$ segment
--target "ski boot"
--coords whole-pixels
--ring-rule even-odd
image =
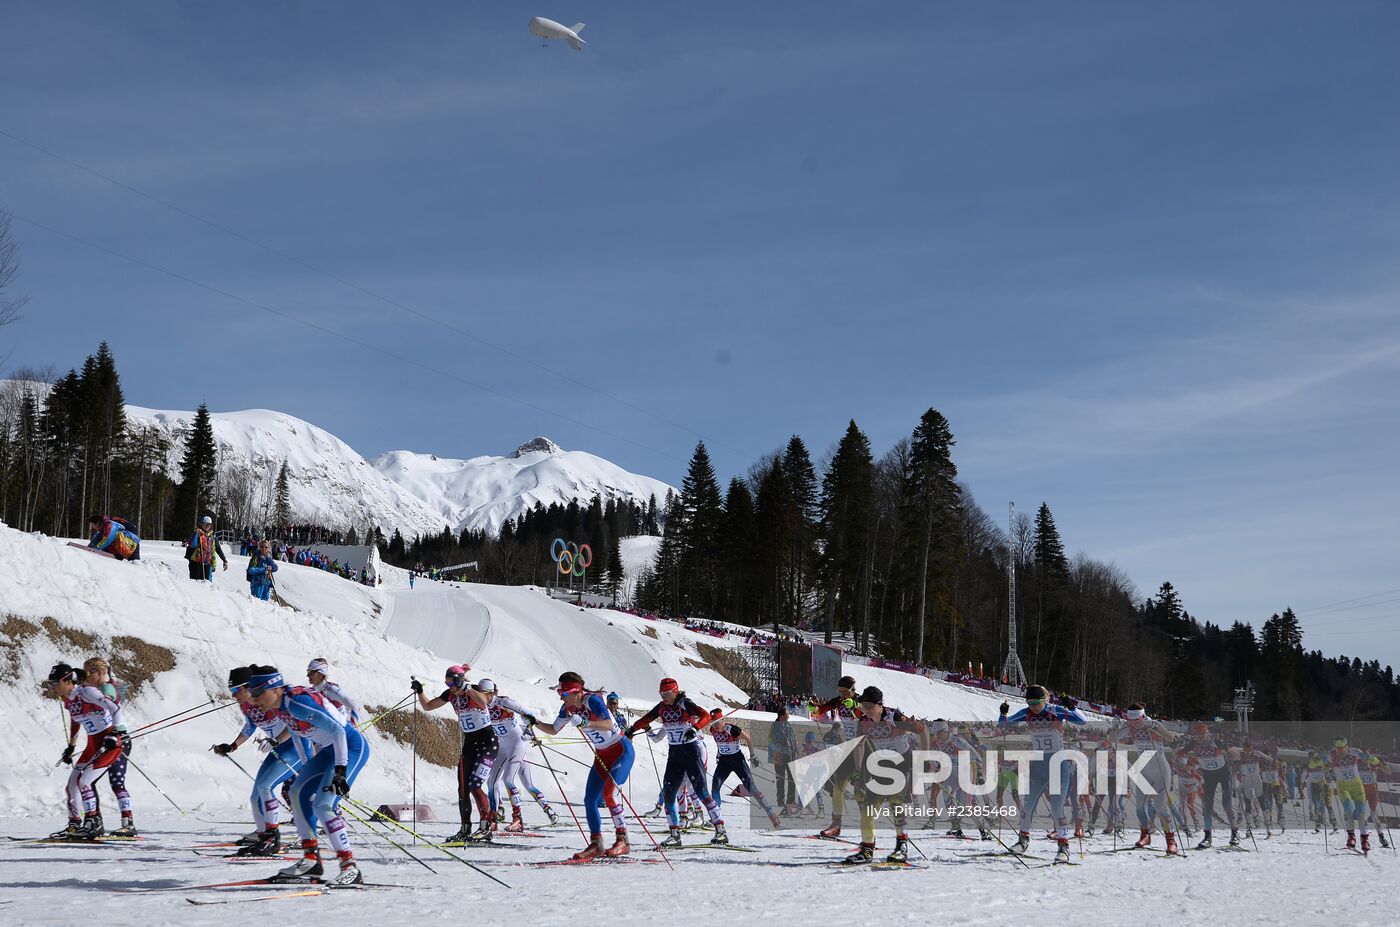
[[[660,846],[664,848],[678,848],[682,846],[681,828],[677,826],[672,826],[669,830],[669,834],[665,839],[661,841]]]
[[[885,861],[889,863],[898,863],[902,864],[908,862],[908,844],[907,837],[901,833],[896,836],[895,846],[891,853],[886,856]]]
[[[1240,839],[1238,829],[1232,828],[1231,831],[1231,836],[1228,845],[1231,847],[1240,847]]]
[[[324,873],[316,840],[302,840],[303,858],[279,871],[271,880],[277,882],[306,882],[318,880]]]
[[[512,818],[510,823],[504,828],[504,832],[509,833],[522,833],[525,831],[521,810],[518,806],[514,806],[512,810]]]
[[[56,840],[64,840],[75,839],[79,837],[81,830],[81,819],[74,818],[69,820],[65,828],[50,835],[49,839]]]
[[[719,822],[714,825],[714,833],[710,841],[710,845],[720,846],[729,844],[729,838],[723,822]]]
[[[1385,834],[1381,833],[1377,835],[1381,845],[1382,848],[1390,849],[1390,845]]]
[[[557,812],[555,812],[551,806],[546,804],[541,806],[551,825],[558,825],[560,818]]]
[[[1175,832],[1169,831],[1165,833],[1166,841],[1166,849],[1167,855],[1180,855],[1180,849],[1177,843]]]
[[[1363,854],[1369,854],[1371,847],[1369,834],[1362,834],[1360,846]]]
[[[489,819],[483,819],[475,830],[466,838],[466,842],[478,844],[488,844],[492,842],[492,826]]]
[[[278,855],[281,848],[280,832],[275,828],[270,828],[262,834],[259,843],[242,847],[235,853],[235,857],[269,857]]]
[[[240,846],[246,846],[256,844],[261,838],[263,832],[256,830],[238,838],[235,843]]]
[[[1314,833],[1317,834],[1321,832],[1321,823],[1319,820],[1315,825]]]
[[[138,835],[138,832],[134,825],[134,820],[132,816],[128,814],[123,816],[121,820],[121,826],[117,829],[111,832],[111,835],[117,837],[134,837]]]
[[[649,811],[643,816],[649,818],[655,818],[665,816],[665,809],[662,803],[658,802],[654,808]]]
[[[772,828],[779,829],[782,827],[782,820],[776,813],[770,812],[768,816]]]
[[[995,839],[991,831],[985,827],[979,828],[980,839],[985,842],[989,842]]]
[[[630,851],[626,828],[617,828],[615,831],[615,843],[604,852],[607,857],[619,857],[627,855]]]
[[[448,844],[459,844],[468,842],[472,833],[470,822],[464,821],[457,831],[446,838],[444,842]]]
[[[1066,839],[1059,839],[1056,854],[1053,861],[1054,864],[1067,864],[1071,862],[1070,857],[1069,841]]]
[[[818,836],[825,838],[834,838],[839,837],[841,830],[841,818],[833,818],[830,826],[820,831]]]
[[[1017,840],[1010,849],[1013,854],[1024,854],[1030,849],[1030,835],[1026,832],[1021,832]]]
[[[571,859],[578,862],[591,861],[603,856],[604,852],[601,834],[593,834],[588,845],[582,850],[572,856]]]
[[[105,835],[105,830],[100,813],[85,815],[80,826],[77,840],[94,840]]]
[[[331,885],[342,886],[358,885],[364,882],[364,878],[349,852],[338,854],[340,864],[339,873],[327,882]]]
[[[955,826],[946,831],[944,836],[961,839],[964,835],[962,829],[959,827]]]
[[[1347,839],[1345,844],[1345,848],[1355,850],[1357,847],[1356,835],[1354,830],[1347,830]]]
[[[1149,847],[1151,842],[1151,831],[1147,828],[1142,828],[1140,832],[1140,836],[1138,840],[1135,844],[1135,847],[1140,849]]]
[[[1209,849],[1213,847],[1212,831],[1206,829],[1203,833],[1203,838],[1197,845],[1195,849],[1199,851]]]
[[[844,858],[843,863],[850,865],[854,865],[868,863],[873,860],[874,844],[862,842],[859,846],[857,850],[853,853]]]

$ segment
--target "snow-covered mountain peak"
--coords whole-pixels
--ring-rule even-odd
[[[563,449],[549,438],[542,436],[537,436],[522,444],[511,454],[511,458],[519,458],[528,454],[539,453],[550,455],[563,453]]]

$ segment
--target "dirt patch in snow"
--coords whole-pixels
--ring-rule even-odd
[[[418,714],[417,749],[418,756],[425,761],[443,767],[455,767],[461,756],[461,735],[459,725],[453,720],[435,717],[420,710]],[[396,742],[411,747],[414,741],[414,713],[410,707],[386,715],[376,723],[374,728]],[[367,706],[366,710],[371,717],[376,717],[390,706]]]
[[[176,669],[177,661],[173,650],[130,636],[118,636],[109,641],[93,633],[69,627],[50,617],[45,617],[37,623],[8,614],[0,625],[0,681],[13,682],[19,677],[21,655],[27,642],[41,635],[68,651],[67,661],[79,667],[89,657],[102,656],[108,660],[115,675],[130,685],[125,696],[129,699],[139,695],[143,686],[152,681],[158,674]]]
[[[652,639],[659,639],[659,635],[655,628],[648,626],[644,626],[641,630],[642,634]]]

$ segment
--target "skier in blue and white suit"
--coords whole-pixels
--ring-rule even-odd
[[[1072,699],[1064,699],[1061,705],[1049,705],[1047,691],[1040,685],[1030,685],[1025,692],[1027,706],[1010,715],[1008,703],[1001,703],[998,727],[1003,729],[1023,725],[1032,738],[1032,749],[1043,755],[1029,764],[1028,791],[1022,805],[1032,815],[1043,793],[1047,796],[1056,830],[1058,846],[1056,862],[1069,862],[1069,837],[1071,832],[1064,812],[1065,786],[1070,780],[1069,761],[1061,760],[1058,779],[1059,787],[1052,791],[1050,787],[1051,757],[1064,748],[1063,728],[1066,722],[1081,725],[1088,723]],[[1023,822],[1019,839],[1012,849],[1017,853],[1027,852],[1030,843],[1029,818]]]

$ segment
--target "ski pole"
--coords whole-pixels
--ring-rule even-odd
[[[128,733],[134,734],[138,732],[158,725],[178,717],[181,715],[196,711],[214,703],[214,699],[210,698],[205,702],[162,719],[149,723]]]
[[[556,773],[549,761],[544,745],[537,740],[533,742],[541,749],[543,757],[545,761],[545,765],[553,778],[563,800],[582,836],[586,842],[589,838],[578,819],[577,814],[573,807],[573,803],[568,801],[567,795],[563,790]]]
[[[369,828],[370,832],[378,836],[433,873],[438,874],[434,869],[423,860],[415,856],[401,845],[385,834],[375,830],[371,822],[361,817],[349,808],[345,807],[341,809],[354,819]]]
[[[392,818],[383,818],[387,823],[409,833],[414,834],[428,846],[438,850],[453,859],[507,888],[511,888],[500,879],[463,858],[456,855],[446,848],[429,840],[425,837]],[[372,815],[377,814],[365,804],[348,796],[344,796],[344,801]]]
[[[134,769],[163,797],[183,816],[187,813],[166,793],[136,764],[128,758],[126,763]]]
[[[612,775],[610,770],[602,760],[596,748],[580,730],[580,738],[594,754],[596,763],[595,768],[602,771],[618,795],[625,803],[641,827],[670,869],[674,872],[674,867],[646,825]]]
[[[414,824],[418,824],[418,808],[416,800],[416,771],[418,754],[417,743],[419,708],[419,703],[415,700],[413,707],[412,738],[412,803]],[[413,839],[416,847],[417,839],[416,833]]]
[[[222,754],[227,759],[247,777],[251,781],[257,784],[257,779],[251,774],[236,760],[230,754]],[[274,746],[271,755],[279,761],[286,768],[295,775],[296,771],[289,766],[282,757],[276,754]],[[294,813],[292,808],[278,796],[278,802],[290,813]]]
[[[232,706],[236,702],[229,702],[224,704],[178,720],[160,727],[152,727],[151,725],[130,734],[131,739],[135,739],[164,731],[197,718],[220,711]]]
[[[538,768],[550,768],[543,764],[537,763],[533,761],[526,760],[525,762],[529,765],[534,766]],[[560,774],[566,776],[568,775],[568,771],[561,771]]]
[[[411,693],[394,705],[386,709],[359,728],[362,732],[372,727],[384,717],[402,707],[409,699],[414,698],[415,693]]]

